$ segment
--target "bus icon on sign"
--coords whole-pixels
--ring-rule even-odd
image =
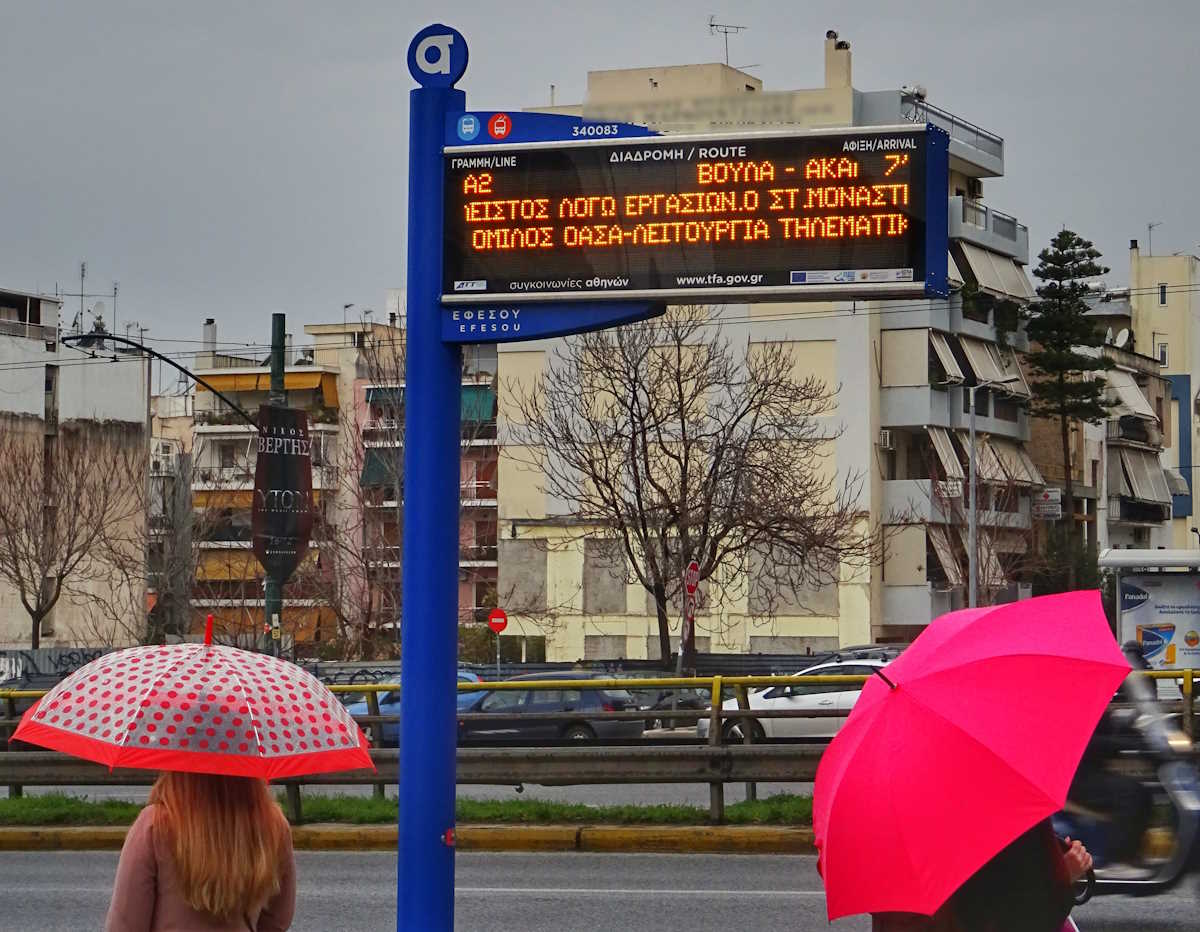
[[[457,134],[462,141],[472,141],[479,135],[480,128],[478,119],[472,114],[465,114],[459,118],[457,128]]]
[[[488,123],[488,130],[492,138],[500,140],[508,136],[511,131],[512,126],[510,117],[504,113],[496,113],[490,119]]]

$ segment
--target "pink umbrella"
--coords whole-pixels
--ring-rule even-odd
[[[814,825],[830,920],[863,912],[904,912],[932,915],[968,877],[1022,833],[1061,808],[1082,753],[1104,709],[1130,668],[1109,630],[1098,592],[1086,591],[1038,598],[1000,606],[954,612],[937,618],[900,657],[867,683],[846,724],[821,758],[814,792]]]
[[[133,648],[104,655],[65,678],[26,712],[13,738],[114,767],[200,772],[271,779],[330,771],[372,768],[365,737],[343,705],[314,677],[285,660],[208,643]]]

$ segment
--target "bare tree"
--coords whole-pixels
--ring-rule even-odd
[[[39,648],[43,621],[58,603],[68,584],[79,587],[89,580],[103,582],[108,570],[104,563],[102,544],[108,536],[125,534],[129,523],[144,521],[144,477],[147,466],[140,425],[117,422],[63,422],[52,432],[45,431],[42,420],[12,418],[0,431],[0,577],[16,592],[31,621],[31,648]]]
[[[571,504],[575,523],[601,528],[619,540],[630,575],[652,595],[656,609],[661,657],[671,656],[669,604],[680,597],[682,569],[694,558],[701,582],[717,576],[710,599],[753,585],[766,596],[769,614],[776,592],[795,595],[838,582],[843,567],[867,565],[881,558],[881,532],[859,508],[860,474],[837,477],[831,463],[840,430],[832,419],[837,389],[794,371],[794,359],[780,343],[757,343],[735,351],[711,307],[670,307],[663,318],[574,338],[554,354],[547,372],[529,389],[511,386],[519,419],[511,423],[512,441],[528,452],[519,455],[542,475],[546,492]],[[686,665],[693,666],[694,635],[682,647]]]
[[[154,458],[148,493],[144,484],[137,487],[138,513],[147,516],[144,521],[125,522],[100,538],[95,545],[97,578],[82,586],[68,579],[65,594],[81,616],[86,639],[91,644],[162,643],[168,635],[187,634],[192,612],[190,603],[195,582],[197,555],[193,537],[194,515],[191,494],[192,469],[190,456],[177,450],[173,455]],[[153,606],[146,605],[143,598],[153,592]]]

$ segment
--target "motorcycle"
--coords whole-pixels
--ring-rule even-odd
[[[1055,817],[1056,832],[1081,840],[1089,849],[1102,853],[1114,834],[1131,841],[1109,862],[1094,867],[1094,879],[1089,878],[1089,896],[1119,895],[1145,896],[1167,891],[1188,877],[1200,873],[1200,779],[1194,747],[1173,718],[1159,704],[1153,680],[1139,675],[1129,676],[1118,694],[1118,705],[1110,707],[1093,743],[1100,745],[1099,753],[1089,749],[1068,799],[1067,809]],[[1170,853],[1164,856],[1146,855],[1143,842],[1151,828],[1167,828],[1174,837]],[[1096,807],[1096,796],[1107,797],[1111,805]],[[1089,787],[1102,790],[1081,801]]]

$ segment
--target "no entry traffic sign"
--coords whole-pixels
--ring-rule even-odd
[[[688,565],[684,577],[684,581],[686,593],[690,595],[695,594],[698,588],[700,567],[697,561],[693,560]]]
[[[507,615],[501,608],[494,608],[488,616],[488,625],[494,633],[499,634],[503,632],[507,626]]]

